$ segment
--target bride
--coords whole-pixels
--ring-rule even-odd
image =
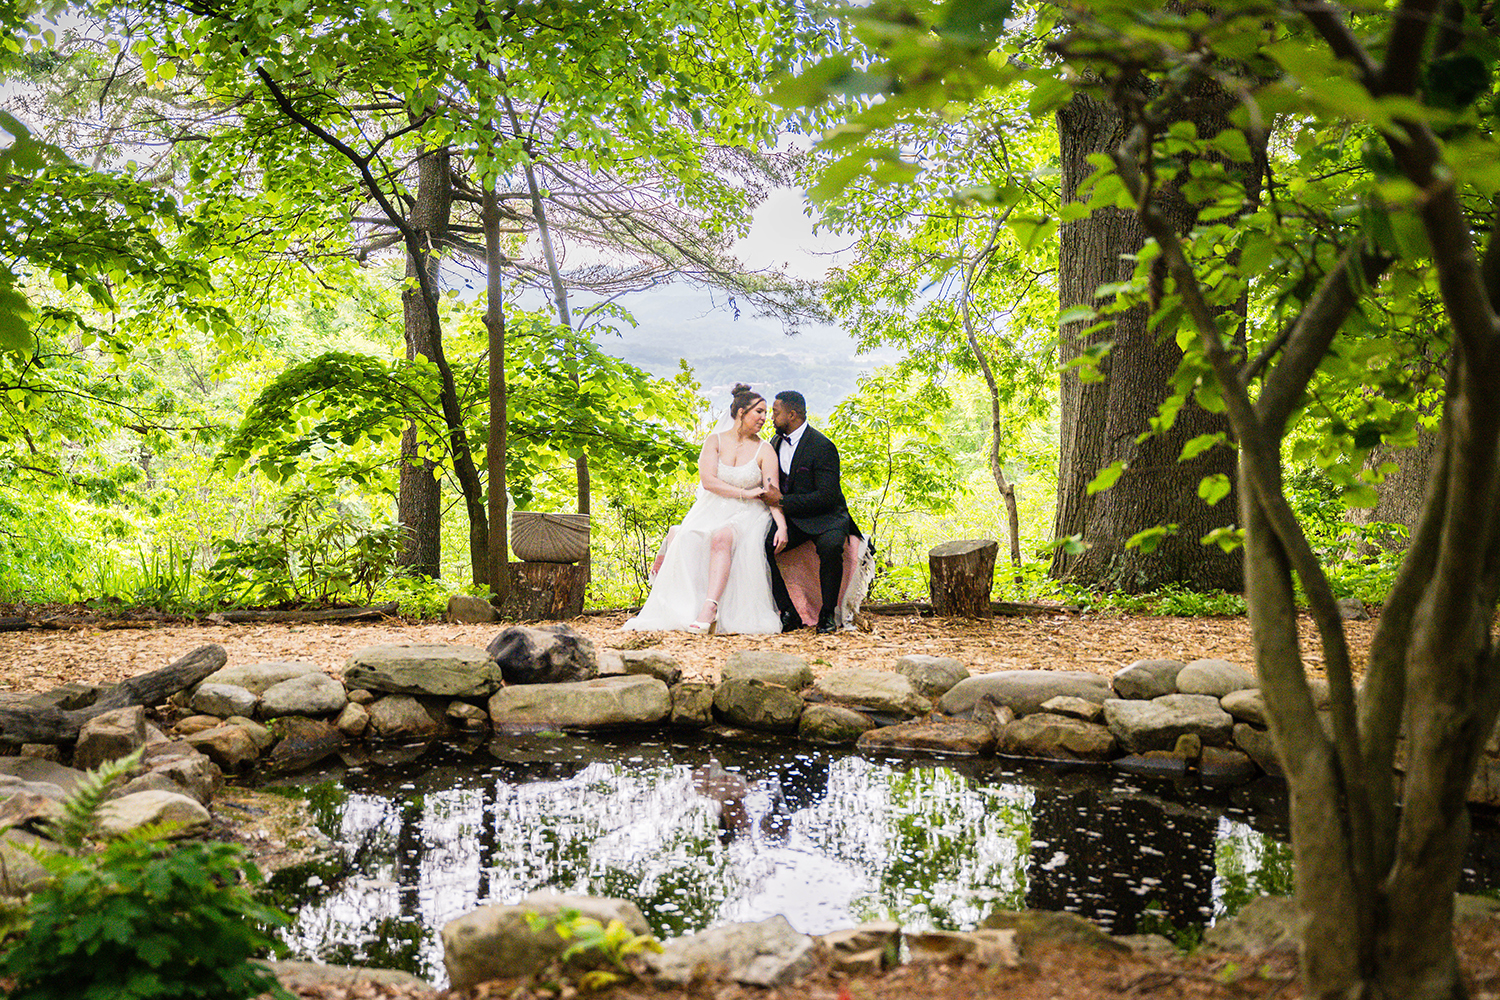
[[[778,633],[782,626],[772,595],[764,542],[772,519],[776,524],[777,549],[786,542],[787,526],[780,508],[769,506],[762,497],[779,481],[778,461],[770,446],[759,437],[767,416],[767,401],[744,384],[735,385],[728,415],[703,443],[698,462],[700,488],[696,500],[681,524],[672,527],[652,566],[653,587],[641,612],[622,627],[637,630],[686,630],[691,632]]]

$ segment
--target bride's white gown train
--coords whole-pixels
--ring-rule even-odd
[[[711,538],[715,531],[727,525],[734,530],[734,546],[728,581],[718,605],[718,631],[728,633],[780,633],[781,622],[772,597],[764,544],[772,521],[769,509],[761,500],[723,497],[700,488],[697,498],[668,547],[645,606],[622,627],[637,630],[681,630],[697,618],[707,597]],[[719,461],[717,477],[729,485],[750,490],[761,485],[761,467],[755,460],[735,467]]]

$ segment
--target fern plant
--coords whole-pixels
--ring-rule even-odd
[[[250,962],[254,955],[277,946],[265,929],[289,922],[285,914],[256,900],[254,889],[262,879],[239,845],[222,843],[168,843],[168,827],[146,828],[110,841],[94,851],[90,840],[99,806],[113,781],[130,772],[139,761],[139,752],[90,772],[64,803],[62,817],[47,829],[62,851],[33,850],[33,855],[54,878],[26,902],[27,929],[0,958],[0,973],[15,981],[7,1000],[246,1000],[264,993],[291,1000],[266,967]]]

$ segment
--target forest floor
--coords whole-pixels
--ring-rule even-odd
[[[1252,668],[1249,624],[1243,617],[1181,618],[1059,612],[1027,618],[999,617],[987,622],[915,617],[872,616],[872,631],[819,636],[810,629],[779,636],[691,636],[681,633],[631,633],[620,630],[625,614],[584,616],[570,623],[602,648],[664,648],[676,655],[688,679],[717,680],[724,661],[737,649],[770,649],[803,655],[818,673],[853,667],[892,669],[898,656],[917,653],[958,657],[974,673],[1013,669],[1083,670],[1108,675],[1138,659],[1218,657]],[[767,991],[710,981],[685,990],[659,990],[636,984],[604,994],[620,1000],[953,1000],[994,997],[1009,1000],[1102,1000],[1106,998],[1291,1000],[1302,995],[1292,955],[1252,956],[1201,951],[1192,955],[1113,955],[1077,948],[1042,948],[1024,955],[1019,968],[993,970],[951,965],[906,965],[885,973],[844,977],[821,968],[792,987]],[[504,627],[391,620],[367,624],[315,625],[224,625],[100,622],[64,630],[36,629],[0,634],[0,690],[39,691],[72,681],[107,684],[160,667],[202,644],[220,643],[232,662],[310,660],[337,676],[351,652],[372,644],[434,642],[485,645]],[[474,1000],[489,997],[569,1000],[570,988],[559,996],[519,982],[489,984],[464,993],[437,993],[387,986],[307,986],[299,995],[320,1000],[350,1000],[357,997]],[[1500,998],[1500,920],[1491,919],[1460,929],[1459,944],[1474,997]],[[1373,633],[1373,621],[1346,622],[1354,662],[1361,663]],[[1299,624],[1311,666],[1317,667],[1316,641],[1310,620]],[[36,614],[38,609],[0,607],[0,614]]]

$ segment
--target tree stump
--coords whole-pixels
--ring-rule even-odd
[[[523,620],[566,620],[578,616],[582,611],[587,580],[587,566],[580,563],[529,562],[509,562],[509,588],[505,603],[500,609],[501,618]]]
[[[987,619],[992,616],[990,597],[998,545],[995,540],[982,539],[944,542],[929,551],[930,597],[936,615]]]

